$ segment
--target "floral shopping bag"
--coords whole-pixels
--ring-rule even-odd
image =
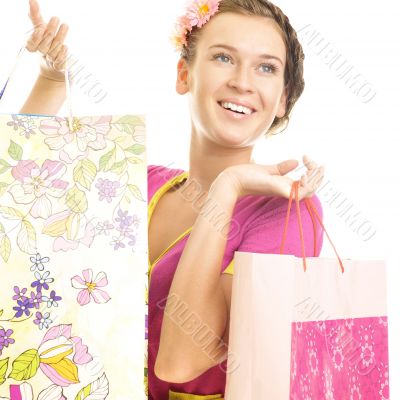
[[[143,387],[144,321],[146,310],[144,300],[147,264],[147,177],[144,117],[135,115],[68,118],[22,115],[0,115],[0,398],[16,400],[103,399],[145,399]]]
[[[389,399],[388,342],[388,329],[386,295],[386,275],[384,262],[372,260],[342,260],[338,257],[341,273],[336,259],[313,257],[305,258],[303,245],[303,259],[288,255],[236,252],[231,311],[227,383],[225,398],[229,400],[249,399],[300,400],[310,399],[361,400]],[[298,181],[292,189],[284,232],[286,232],[293,194],[297,199]],[[315,217],[323,225],[310,199],[305,199],[313,221]],[[298,213],[300,235],[302,239],[301,217]]]

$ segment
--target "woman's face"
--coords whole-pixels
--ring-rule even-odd
[[[213,17],[201,30],[195,58],[189,67],[183,59],[178,65],[177,91],[181,94],[189,93],[192,122],[196,134],[203,136],[223,146],[240,148],[253,145],[257,138],[268,130],[274,120],[275,116],[282,117],[285,113],[284,74],[286,59],[286,49],[277,24],[270,18],[255,16],[249,16],[233,13],[223,13]]]

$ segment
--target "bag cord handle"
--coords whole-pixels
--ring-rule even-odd
[[[280,254],[283,254],[287,233],[291,208],[293,197],[295,197],[297,218],[299,227],[301,246],[302,255],[303,261],[303,268],[306,272],[306,263],[305,248],[303,232],[300,210],[300,204],[298,196],[298,192],[300,181],[294,181],[291,190],[288,207],[286,215],[285,223],[282,241],[280,250]],[[314,257],[316,257],[317,250],[316,235],[316,226],[315,217],[326,235],[328,239],[334,250],[339,262],[342,274],[344,271],[344,267],[342,261],[337,252],[335,247],[322,222],[321,218],[318,213],[315,207],[310,198],[305,198],[304,201],[311,218],[313,224],[314,238]]]
[[[73,132],[73,123],[72,100],[70,78],[71,77],[70,70],[68,60],[67,58],[65,69],[65,76],[66,94],[67,100],[68,116],[67,118],[70,131]],[[0,92],[0,103],[2,99],[8,85],[11,80],[12,76],[13,76],[18,65],[20,60],[25,52],[26,48],[22,47],[19,52],[17,56],[13,66],[9,74],[6,82],[4,86]]]

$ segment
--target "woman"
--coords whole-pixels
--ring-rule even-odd
[[[261,137],[284,128],[295,103],[303,91],[303,53],[294,30],[280,9],[265,0],[211,0],[190,3],[184,17],[180,18],[177,43],[182,51],[177,70],[176,90],[180,95],[188,94],[191,114],[190,171],[154,166],[148,168],[149,200],[149,343],[148,368],[149,398],[154,400],[223,398],[224,394],[234,251],[279,253],[287,204],[293,180],[286,175],[298,166],[297,160],[288,160],[275,165],[256,165],[251,158],[254,145]],[[299,192],[300,199],[311,197],[321,215],[320,202],[314,194],[323,178],[323,168],[304,156],[306,172],[302,177]],[[289,224],[286,253],[301,256],[296,218],[293,210]],[[311,221],[305,205],[300,202],[307,256],[312,256],[314,237]],[[207,327],[206,347],[193,338],[193,333],[198,326]],[[33,92],[25,107],[25,112],[32,112],[37,103]],[[322,235],[320,230],[316,234],[318,256],[322,245]],[[58,87],[56,104],[64,95]],[[47,45],[38,49],[46,56]],[[31,0],[35,12],[35,0]],[[43,108],[42,113],[51,111]]]

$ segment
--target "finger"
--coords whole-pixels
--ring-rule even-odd
[[[312,175],[307,173],[308,174],[304,174],[301,178],[301,183],[304,188],[308,191],[310,192],[314,192],[318,189],[322,182],[324,177],[324,167],[319,167],[318,169],[314,170]]]
[[[38,46],[38,50],[44,55],[46,55],[50,48],[52,41],[53,40],[59,23],[59,19],[56,17],[52,17],[49,22],[45,31],[41,42]]]
[[[49,55],[51,59],[55,60],[57,57],[59,53],[63,48],[64,41],[68,32],[68,25],[62,23],[57,33],[52,42],[49,50],[47,54]]]
[[[29,0],[29,4],[30,8],[29,12],[29,16],[31,20],[34,27],[36,28],[45,25],[45,21],[43,19],[41,15],[40,8],[38,3],[37,0]]]
[[[298,165],[298,161],[293,159],[289,160],[286,160],[278,164],[271,166],[269,166],[273,168],[269,169],[269,173],[276,175],[285,175],[295,169]]]
[[[317,165],[309,156],[305,155],[303,157],[303,162],[307,169],[313,169],[317,167]]]
[[[41,28],[37,28],[32,35],[31,35],[26,44],[26,47],[28,51],[33,52],[37,51],[39,45],[43,38],[43,36],[45,29]]]
[[[58,54],[56,58],[53,63],[53,68],[56,70],[61,71],[65,69],[65,66],[68,55],[68,47],[65,45],[63,45],[61,50]]]
[[[323,168],[321,165],[320,167],[310,170],[307,171],[305,175],[306,175],[309,182],[319,181],[320,180],[321,170],[323,170]]]

